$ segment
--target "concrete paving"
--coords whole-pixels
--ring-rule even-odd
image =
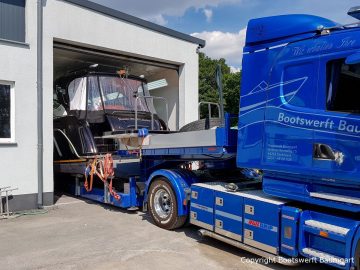
[[[205,239],[201,240],[198,236],[196,227],[191,226],[175,231],[165,231],[152,224],[148,215],[141,212],[129,212],[63,195],[57,202],[55,207],[43,215],[23,216],[8,220],[0,220],[0,270],[35,269],[84,269],[88,270],[93,269],[105,270],[114,269],[155,269],[160,270],[191,269],[274,269],[278,270],[293,269],[333,269],[325,266],[310,264],[294,268],[285,267],[277,264],[266,264],[257,262],[260,258],[236,248],[212,239]]]

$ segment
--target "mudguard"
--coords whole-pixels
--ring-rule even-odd
[[[191,194],[190,188],[192,184],[197,182],[195,175],[190,171],[178,169],[176,170],[171,170],[161,169],[152,173],[149,177],[146,183],[145,199],[144,200],[147,204],[147,197],[149,188],[153,181],[159,177],[163,177],[167,179],[167,180],[171,185],[175,193],[177,199],[178,211],[178,215],[181,216],[188,215],[190,207],[188,204],[184,205],[184,200],[190,200],[190,192]]]

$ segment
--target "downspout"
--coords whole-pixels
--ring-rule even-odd
[[[37,135],[38,139],[37,144],[37,163],[38,187],[37,202],[38,208],[43,208],[43,0],[38,0],[37,3]]]

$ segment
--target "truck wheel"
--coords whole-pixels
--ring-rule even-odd
[[[356,270],[360,270],[360,240],[357,244],[355,251],[354,258],[354,265]]]
[[[164,229],[171,230],[181,227],[186,222],[187,216],[178,216],[177,212],[178,208],[176,197],[174,192],[170,184],[166,180],[166,178],[161,177],[154,181],[151,185],[149,191],[148,199],[149,209],[150,214],[155,224],[160,227]]]

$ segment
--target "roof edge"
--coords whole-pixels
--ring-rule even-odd
[[[246,46],[251,46],[279,41],[286,42],[287,39],[292,39],[297,36],[310,33],[315,33],[323,29],[332,28],[338,26],[339,24],[328,19],[314,15],[302,14],[287,14],[253,19],[249,21],[247,29],[246,40]]]
[[[156,24],[122,12],[87,0],[62,0],[94,11],[125,21],[135,25],[143,27],[154,31],[160,33],[186,41],[197,44],[201,47],[205,47],[206,41],[184,33]]]

